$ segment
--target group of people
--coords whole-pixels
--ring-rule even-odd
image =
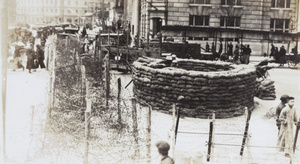
[[[206,44],[205,51],[208,52],[212,52],[214,56],[215,56],[221,59],[221,60],[225,60],[228,59],[229,56],[232,57],[234,62],[237,62],[240,58],[240,62],[243,64],[249,64],[250,60],[250,56],[252,52],[250,45],[246,45],[240,44],[238,41],[237,44],[235,46],[235,50],[233,50],[234,46],[233,46],[232,42],[228,43],[227,46],[227,52],[226,52],[222,54],[223,50],[223,46],[222,41],[220,41],[219,48],[218,52],[216,49],[216,46],[214,42],[212,42],[212,44],[211,49],[208,43],[207,41]]]
[[[281,46],[279,51],[277,46],[276,48],[272,43],[271,45],[271,52],[269,57],[271,58],[272,57],[274,58],[276,63],[279,63],[279,66],[284,66],[285,62],[286,62],[286,51],[284,46]]]
[[[18,68],[22,68],[24,71],[25,67],[29,70],[29,73],[32,73],[32,69],[43,68],[41,69],[45,68],[44,59],[44,52],[43,48],[44,48],[46,42],[46,38],[43,32],[39,33],[37,33],[35,37],[32,33],[33,32],[29,32],[25,35],[22,34],[24,33],[18,33],[18,32],[13,35],[16,38],[11,38],[17,40],[12,40],[18,43],[15,45],[13,57],[14,59],[15,68],[12,70],[15,71],[17,67]],[[27,58],[27,60],[26,65],[23,60],[25,60],[22,56],[22,52],[24,52],[24,50]]]
[[[293,135],[293,130],[294,124],[298,126],[300,126],[300,124],[299,119],[297,115],[296,110],[294,107],[294,97],[291,97],[287,95],[282,95],[280,99],[281,101],[279,105],[277,106],[276,111],[276,116],[277,116],[276,120],[276,124],[278,128],[278,139],[277,146],[281,152],[285,152],[285,156],[288,157],[293,154],[293,140],[294,142]]]

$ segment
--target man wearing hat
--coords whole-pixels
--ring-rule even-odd
[[[163,141],[159,141],[156,144],[157,149],[158,147],[158,151],[160,155],[160,164],[174,164],[174,160],[170,157],[168,156],[168,152],[170,148],[170,146],[167,142]]]
[[[287,106],[283,108],[281,112],[279,118],[280,123],[281,121],[281,125],[278,140],[277,147],[279,147],[279,150],[283,152],[284,150],[286,158],[287,157],[289,157],[292,155],[293,151],[293,128],[294,124],[298,124],[298,117],[296,111],[297,110],[293,107],[294,105],[294,97],[289,97],[287,100]]]
[[[281,125],[281,121],[280,123],[279,118],[281,112],[284,107],[286,107],[287,100],[289,97],[289,96],[285,94],[281,96],[280,100],[281,100],[280,104],[276,107],[276,124],[278,128],[278,135],[280,130]]]

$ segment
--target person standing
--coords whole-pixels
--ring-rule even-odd
[[[159,159],[160,163],[161,164],[174,164],[174,160],[170,157],[168,156],[168,152],[170,148],[170,146],[167,142],[163,141],[159,141],[155,144],[158,149],[158,150],[160,157]]]
[[[276,56],[275,55],[275,47],[272,43],[271,46],[271,52],[269,58]]]
[[[33,69],[34,63],[34,52],[32,47],[31,46],[27,46],[29,47],[26,47],[26,51],[27,61],[26,69],[30,70],[29,71],[30,74],[31,72],[32,67]]]
[[[279,118],[281,112],[284,107],[286,107],[287,100],[289,97],[289,96],[285,94],[281,96],[280,100],[281,100],[280,104],[276,107],[276,124],[278,128],[278,136],[279,134],[280,129],[281,125],[281,121],[280,123]]]
[[[212,42],[212,46],[211,51],[213,54],[216,50],[216,48],[214,42]]]
[[[37,57],[38,61],[37,68],[41,67],[40,68],[42,69],[45,68],[44,59],[44,52],[40,45],[37,45]]]
[[[206,43],[205,52],[209,52],[210,47],[207,41]]]
[[[233,47],[232,42],[230,42],[227,47],[228,47],[228,54],[229,56],[233,56]]]
[[[280,49],[279,53],[279,57],[280,65],[278,66],[284,66],[285,61],[286,51],[283,45]]]
[[[14,69],[11,71],[17,71],[15,70],[19,68],[19,66],[24,69],[24,68],[20,61],[21,61],[21,54],[20,53],[21,47],[17,46],[15,47],[14,56]]]
[[[240,60],[242,64],[246,64],[245,59],[245,51],[246,47],[243,45],[241,45],[241,49],[240,47],[241,51],[240,55],[241,53],[240,57]]]
[[[222,41],[220,41],[219,52],[220,56],[221,55],[223,50],[223,46]]]
[[[280,57],[278,47],[275,47],[274,57],[275,61],[275,63],[280,63],[280,61],[278,60],[280,59],[279,55]]]
[[[251,53],[252,51],[250,47],[250,45],[246,45],[248,46],[244,49],[244,56],[245,64],[249,64],[250,58]]]
[[[283,152],[284,150],[286,158],[287,157],[289,157],[292,155],[293,151],[293,128],[294,124],[298,123],[298,117],[296,111],[297,110],[293,107],[294,105],[294,97],[289,97],[287,100],[287,106],[283,108],[281,112],[279,118],[280,123],[281,121],[281,125],[278,138],[277,147],[279,147],[279,151]]]

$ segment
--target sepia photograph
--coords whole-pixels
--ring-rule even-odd
[[[0,24],[1,75],[0,150],[0,164],[300,164],[300,66],[300,0],[0,0],[1,13]]]

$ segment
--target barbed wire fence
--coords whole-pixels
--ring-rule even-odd
[[[45,51],[49,75],[48,110],[42,105],[32,109],[32,141],[29,147],[35,147],[27,156],[28,161],[42,161],[46,159],[48,163],[150,163],[159,157],[154,148],[154,141],[162,139],[162,135],[158,134],[161,129],[161,122],[150,121],[155,114],[153,114],[151,105],[134,98],[131,81],[131,75],[110,71],[108,56],[99,52],[100,56],[97,60],[90,56],[81,54],[79,42],[74,38],[58,40],[55,36],[51,36],[53,41],[48,44]],[[265,145],[260,145],[253,142],[251,130],[251,119],[250,123],[250,130],[246,137],[243,157],[240,156],[247,118],[246,115],[235,119],[214,120],[213,132],[215,133],[213,138],[210,138],[212,118],[195,120],[191,118],[178,117],[177,134],[175,142],[174,141],[177,117],[173,118],[171,124],[162,130],[170,134],[168,140],[171,145],[171,152],[177,161],[190,162],[195,159],[205,161],[209,157],[211,162],[223,162],[233,163],[237,161],[245,164],[250,161],[259,162],[270,159],[277,162],[285,162],[290,159],[278,157],[274,143],[269,143]],[[261,137],[267,138],[275,134],[268,134],[262,133]],[[165,105],[165,109],[174,109],[173,105]],[[273,149],[269,153],[265,153],[266,149]],[[106,93],[109,84],[109,94]],[[102,55],[105,60],[100,60]],[[209,146],[212,147],[209,154]],[[184,123],[179,121],[185,119]],[[186,159],[186,154],[190,155]]]
[[[98,63],[93,63],[94,59],[86,55],[82,55],[77,47],[81,47],[80,43],[74,38],[69,38],[60,40],[55,36],[50,36],[51,43],[46,46],[45,53],[47,66],[50,77],[49,81],[48,100],[47,98],[48,105],[42,107],[36,108],[32,110],[32,141],[30,147],[35,147],[35,151],[30,151],[27,156],[28,161],[41,161],[45,160],[49,163],[134,163],[138,162],[143,163],[150,162],[150,146],[151,138],[149,126],[151,122],[148,116],[151,111],[151,106],[144,105],[133,98],[132,92],[128,89],[133,87],[124,88],[128,84],[130,75],[124,75],[110,72],[110,86],[111,90],[108,100],[109,104],[107,107],[105,101],[106,89],[105,84],[106,80],[99,79],[98,74],[105,75],[105,69],[94,69],[99,68]],[[48,106],[48,110],[38,110],[41,108],[46,108]],[[86,117],[87,112],[91,115]],[[86,110],[90,107],[90,111]]]

